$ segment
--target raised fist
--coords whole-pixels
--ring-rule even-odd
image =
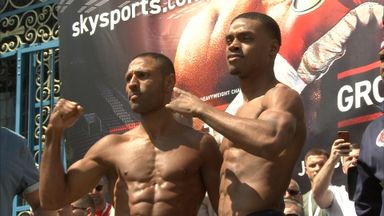
[[[65,129],[71,127],[79,118],[83,113],[84,112],[84,108],[82,106],[75,102],[64,99],[60,99],[57,103],[51,114],[50,118],[49,123],[52,127],[60,129]]]

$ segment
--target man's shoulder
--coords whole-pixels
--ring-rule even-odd
[[[216,143],[216,142],[213,136],[210,134],[209,133],[193,129],[194,128],[188,128],[186,129],[180,133],[181,139],[188,140],[190,140],[192,144],[193,143],[203,145],[211,144]]]
[[[290,97],[286,99],[289,99],[300,98],[300,96],[298,92],[286,85],[282,83],[278,83],[268,91],[267,94],[272,94],[275,96],[282,97],[286,97],[288,94]]]
[[[122,144],[123,143],[128,144],[126,143],[130,143],[130,141],[134,139],[134,135],[131,135],[131,133],[126,133],[128,132],[121,134],[110,134],[106,135],[100,139],[94,144],[92,146],[90,150],[92,149],[94,151],[104,151],[107,149],[112,149]]]
[[[371,132],[377,130],[379,130],[383,129],[384,123],[384,115],[382,115],[382,116],[376,119],[370,123],[368,125],[365,130],[366,133]]]
[[[3,127],[1,127],[0,130],[0,147],[1,151],[5,153],[10,155],[15,154],[19,154],[15,152],[25,152],[28,150],[27,145],[27,140],[22,136],[13,131]]]
[[[1,127],[0,130],[0,142],[3,144],[11,142],[15,143],[13,144],[15,145],[24,144],[26,143],[26,139],[24,137],[17,133],[7,128],[3,127]]]
[[[339,186],[340,185],[329,185],[329,189],[337,190],[344,187],[343,185]]]
[[[383,115],[369,124],[364,131],[361,142],[362,148],[369,148],[377,146],[381,147],[384,146],[384,115]],[[374,146],[373,143],[377,143]]]
[[[263,99],[263,105],[268,108],[273,108],[281,110],[287,111],[294,114],[297,118],[298,117],[304,118],[304,107],[303,102],[300,96],[297,92],[286,85],[281,83],[279,83],[276,85],[268,91]]]
[[[327,188],[334,194],[342,194],[347,193],[346,188],[344,185],[331,185]]]
[[[303,194],[303,198],[308,198],[310,193],[310,191],[307,192]]]

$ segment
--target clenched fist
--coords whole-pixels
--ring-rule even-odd
[[[79,118],[83,113],[84,112],[84,108],[82,106],[75,102],[64,99],[60,99],[57,103],[51,114],[50,119],[48,124],[52,127],[54,128],[61,129],[65,129],[71,127]]]
[[[198,117],[198,115],[204,108],[206,106],[204,102],[202,101],[197,97],[188,92],[187,92],[175,87],[172,101],[165,106],[166,108],[178,113],[179,113],[188,117]]]

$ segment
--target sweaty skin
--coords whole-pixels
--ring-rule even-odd
[[[264,97],[256,98],[249,102],[239,109],[236,116],[242,118],[248,118],[253,117],[259,125],[251,126],[248,130],[254,130],[258,137],[254,138],[259,146],[255,146],[255,150],[243,148],[228,139],[224,139],[221,149],[222,149],[224,160],[221,171],[222,178],[221,182],[220,199],[220,212],[227,213],[230,205],[235,210],[246,213],[250,210],[254,211],[268,209],[276,209],[281,201],[282,194],[284,194],[288,184],[293,166],[294,166],[304,142],[305,132],[305,126],[303,122],[299,122],[294,127],[289,121],[295,118],[291,113],[285,113],[283,110],[288,108],[300,110],[300,106],[292,104],[293,101],[283,100],[283,97],[290,97],[295,94],[289,93],[287,94],[283,91],[289,91],[289,88],[285,86],[278,86],[270,90]],[[272,119],[281,113],[280,126],[268,118]],[[274,127],[279,126],[279,134],[271,136],[273,134],[270,127]],[[286,107],[285,101],[290,104]],[[281,100],[278,102],[271,100]],[[247,130],[244,126],[242,130]],[[267,106],[264,109],[263,104]],[[288,127],[286,130],[284,126]]]
[[[206,191],[207,191],[215,210],[218,204],[219,172],[222,159],[216,142],[211,136],[194,130],[177,122],[170,111],[165,109],[164,105],[170,101],[175,80],[173,74],[163,76],[161,65],[158,60],[150,56],[136,58],[130,63],[126,77],[126,90],[132,110],[140,114],[142,118],[141,125],[121,135],[115,134],[108,135],[96,142],[89,150],[83,158],[72,165],[64,172],[60,159],[60,142],[65,128],[71,127],[84,111],[79,104],[64,99],[60,99],[51,115],[46,133],[46,143],[40,169],[41,181],[40,195],[42,199],[42,204],[48,208],[56,209],[77,199],[91,190],[104,174],[108,179],[109,185],[109,191],[113,191],[112,195],[116,215],[157,215],[161,216],[176,215],[195,215]]]
[[[283,200],[283,196],[290,181],[292,170],[298,158],[305,140],[306,130],[302,103],[298,93],[277,81],[274,76],[273,69],[273,63],[279,48],[278,41],[265,31],[267,27],[262,25],[260,21],[246,18],[239,18],[232,23],[225,38],[227,49],[227,61],[230,74],[238,77],[243,95],[244,102],[235,115],[220,111],[202,101],[198,97],[180,89],[175,89],[175,98],[165,107],[179,113],[199,118],[225,137],[220,147],[223,155],[223,163],[221,169],[220,200],[219,205],[219,215],[245,215],[255,212],[270,209],[281,211],[280,207]]]

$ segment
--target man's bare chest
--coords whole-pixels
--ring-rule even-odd
[[[126,181],[140,181],[144,182],[159,179],[167,181],[176,181],[196,175],[198,173],[202,163],[201,155],[198,149],[193,148],[183,145],[168,147],[158,147],[150,143],[143,145],[137,145],[128,149],[125,149],[117,154],[114,159],[114,163],[119,176]]]
[[[261,99],[253,99],[255,100],[247,103],[246,103],[239,108],[235,115],[238,117],[253,119],[257,119],[260,115],[265,109],[263,107],[261,103]]]

